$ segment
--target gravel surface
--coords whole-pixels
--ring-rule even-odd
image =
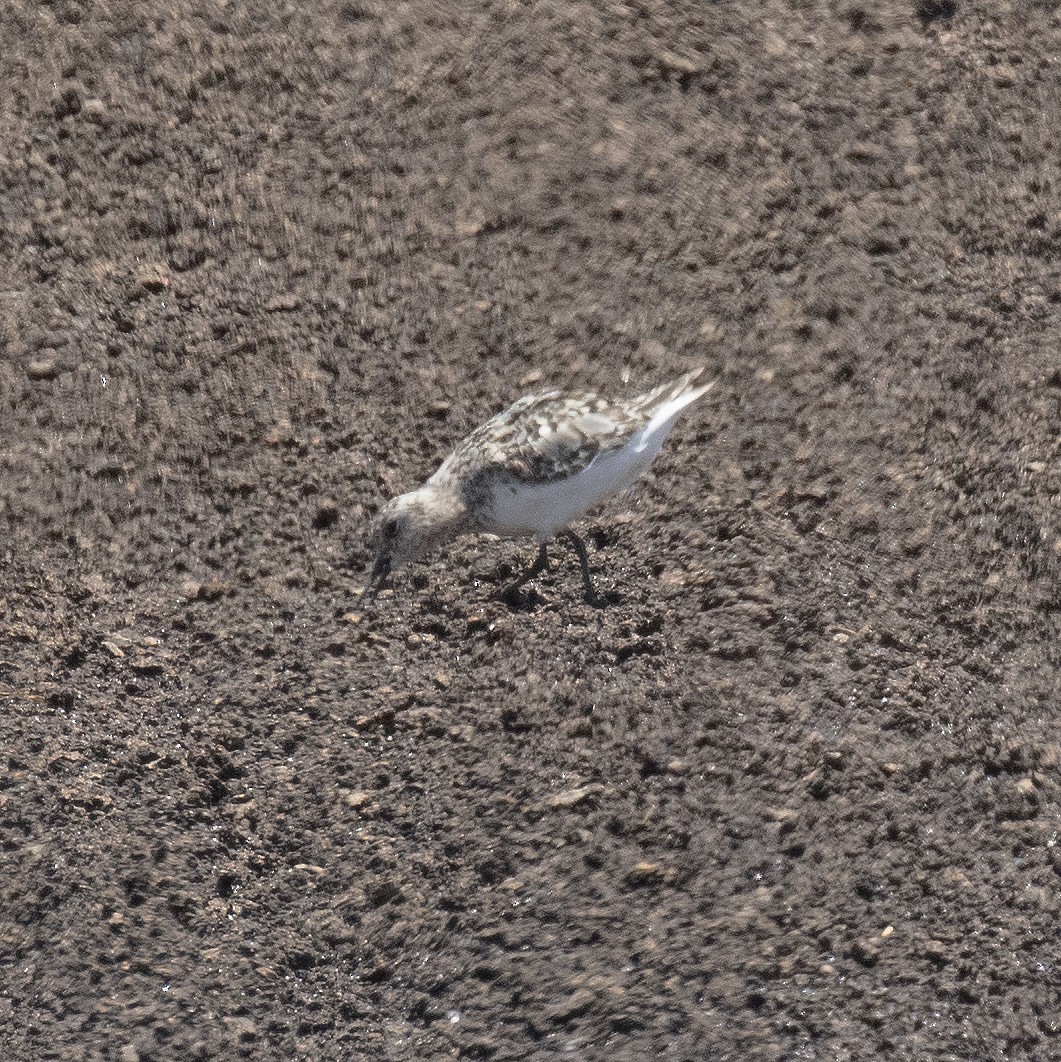
[[[1053,4],[930,0],[879,3],[509,2],[81,3],[6,0],[0,51],[0,881],[0,1040],[12,1062],[279,1059],[704,1060],[1043,1060],[1060,1057],[1061,526],[1061,18]],[[584,603],[576,560],[563,548],[519,608],[495,597],[534,546],[470,538],[366,600],[367,524],[384,498],[418,484],[468,430],[531,388],[555,383],[630,395],[702,363],[720,382],[679,424],[647,482],[583,524],[606,609]]]

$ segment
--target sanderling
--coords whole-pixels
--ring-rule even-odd
[[[559,534],[573,544],[579,558],[587,601],[597,603],[584,544],[569,524],[635,481],[649,468],[681,410],[710,390],[715,381],[693,387],[703,370],[698,369],[631,400],[610,400],[591,393],[548,390],[525,396],[467,436],[422,487],[390,500],[381,510],[376,529],[377,558],[369,582],[375,590],[395,567],[416,559],[465,532],[489,533],[505,537],[536,536],[541,545],[532,566],[504,592],[510,594],[547,568],[546,543]]]

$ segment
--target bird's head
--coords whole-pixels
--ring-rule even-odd
[[[456,515],[437,490],[426,486],[391,500],[382,507],[376,521],[373,539],[376,557],[369,583],[370,588],[377,589],[394,569],[422,557],[452,537],[456,531]]]

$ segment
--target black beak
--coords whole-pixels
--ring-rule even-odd
[[[382,583],[390,573],[392,568],[392,562],[390,557],[386,554],[381,554],[376,561],[369,579],[368,585],[368,589],[372,594],[378,591]]]

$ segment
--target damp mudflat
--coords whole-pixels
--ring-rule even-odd
[[[10,1059],[728,1059],[1044,1059],[1057,1051],[1058,855],[1061,329],[1057,56],[1061,26],[1047,5],[888,3],[873,6],[334,3],[151,9],[16,2],[5,14],[0,319],[0,1038]],[[702,363],[720,383],[679,425],[642,486],[581,525],[605,608],[585,604],[576,557],[563,548],[517,603],[495,594],[534,554],[534,544],[465,539],[368,600],[366,528],[382,500],[419,484],[468,431],[528,391],[555,384],[632,395]]]

